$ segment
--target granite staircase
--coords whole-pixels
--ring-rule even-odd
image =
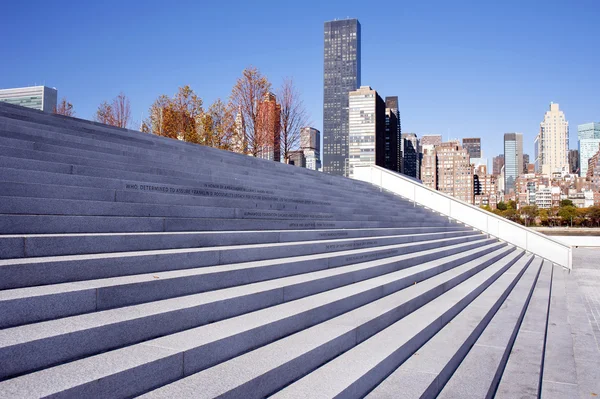
[[[27,397],[265,397],[476,398],[553,397],[559,388],[543,385],[543,377],[560,372],[561,364],[553,361],[563,350],[564,270],[538,258],[365,183],[205,147],[0,103],[0,398]]]

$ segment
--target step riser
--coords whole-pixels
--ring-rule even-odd
[[[180,170],[167,169],[163,167],[164,163],[152,163],[144,166],[142,162],[130,161],[133,163],[121,162],[114,162],[108,163],[100,157],[99,159],[35,150],[0,146],[0,156],[55,163],[66,163],[78,166],[100,168],[113,173],[105,172],[105,178],[125,170],[139,173],[159,175],[174,178],[181,178],[195,180],[200,176],[212,176],[220,181],[221,178],[236,179],[247,184],[251,183],[260,186],[273,183],[273,179],[285,181],[291,178],[291,173],[286,173],[278,176],[271,173],[263,176],[256,173],[250,174],[246,171],[238,171],[230,168],[225,170],[221,168],[213,169],[215,165],[207,164],[199,166],[189,165],[190,172],[184,172]],[[321,195],[320,190],[314,184],[310,187],[298,188],[291,186],[289,191],[305,191],[312,192],[316,195]],[[358,190],[357,194],[367,195],[371,192]],[[337,191],[341,193],[345,191],[327,186],[333,191]],[[297,168],[288,165],[287,168]],[[297,184],[302,184],[300,179]],[[128,160],[126,157],[123,161]]]
[[[102,253],[170,249],[197,248],[213,246],[221,246],[320,240],[329,239],[358,238],[428,233],[447,232],[474,231],[467,227],[446,227],[444,228],[408,228],[373,230],[307,231],[282,232],[276,231],[262,231],[258,234],[251,232],[219,232],[142,234],[94,235],[81,235],[0,237],[0,259]]]
[[[240,270],[227,271],[169,279],[161,279],[92,289],[37,296],[21,299],[0,301],[0,311],[4,316],[0,323],[0,329],[46,320],[143,303],[230,287],[327,269],[331,267],[326,258],[322,262],[306,261]],[[388,263],[361,272],[349,273],[343,277],[338,276],[312,285],[304,284],[293,289],[288,287],[285,292],[285,301],[300,298],[299,291],[303,296],[362,280],[447,256],[482,247],[487,242],[473,242],[458,248],[440,248],[439,252],[416,256],[399,262]],[[338,268],[350,264],[332,259],[331,264]],[[486,253],[483,249],[474,255],[463,258],[471,260]],[[486,251],[493,251],[502,247],[502,243],[498,243]]]
[[[322,212],[330,212],[339,214],[356,213],[354,214],[397,216],[408,210],[417,214],[432,215],[423,209],[409,204],[397,203],[392,209],[365,208],[365,205],[372,205],[372,201],[355,199],[352,203],[344,202],[318,200],[314,197],[310,199],[283,197],[267,193],[263,194],[237,190],[218,190],[199,185],[194,188],[181,186],[151,185],[141,182],[114,180],[107,184],[103,181],[96,183],[90,182],[90,178],[68,175],[69,179],[56,178],[57,174],[46,174],[33,179],[28,176],[19,176],[10,173],[3,175],[4,181],[0,182],[0,193],[5,197],[58,198],[79,200],[110,201],[130,203],[163,204],[217,207],[230,207],[303,210],[313,211],[318,208]],[[69,182],[72,177],[85,181]],[[0,175],[7,170],[15,169],[0,169]],[[52,186],[47,183],[52,180],[56,181]],[[150,192],[159,188],[161,192]]]
[[[249,208],[231,208],[188,206],[179,206],[102,201],[15,197],[0,197],[0,214],[8,215],[12,214],[17,215],[27,214],[42,215],[97,216],[151,217],[194,218],[252,219],[281,219],[285,220],[296,219],[300,220],[351,221],[387,221],[400,223],[403,219],[399,216],[389,217],[354,214],[309,212],[289,210],[284,211]],[[442,221],[448,219],[437,216],[425,215],[421,217],[425,221]]]
[[[59,120],[49,118],[45,115],[20,114],[25,116],[16,116],[14,109],[9,112],[0,110],[0,127],[4,130],[18,129],[13,132],[19,135],[31,133],[36,135],[54,132],[64,137],[67,142],[85,141],[87,137],[104,146],[118,145],[120,149],[125,145],[128,151],[143,152],[145,148],[162,153],[173,152],[179,155],[183,153],[189,154],[195,158],[199,151],[203,151],[203,158],[214,158],[216,162],[241,163],[252,168],[265,168],[283,170],[287,173],[293,173],[302,176],[316,177],[320,180],[350,187],[371,190],[370,185],[364,183],[322,174],[314,171],[285,169],[285,165],[263,162],[252,158],[201,146],[191,145],[182,145],[178,142],[166,138],[143,134],[136,132],[116,129],[97,124],[90,124],[86,121]],[[70,127],[66,123],[74,123]],[[115,145],[110,143],[116,141]]]
[[[255,202],[244,200],[233,200],[225,198],[198,197],[172,194],[145,194],[137,192],[114,190],[74,190],[65,186],[58,186],[48,190],[40,190],[38,186],[20,187],[15,190],[0,182],[0,214],[22,214],[26,212],[33,214],[64,214],[142,216],[202,217],[201,215],[214,212],[228,218],[239,217],[250,211],[272,211],[264,215],[273,218],[281,215],[286,216],[290,214],[306,215],[310,218],[316,218],[340,220],[346,219],[365,220],[384,220],[403,221],[401,213],[409,211],[415,216],[428,220],[447,220],[446,217],[430,213],[425,210],[399,207],[399,210],[386,213],[382,211],[370,212],[363,207],[359,210],[351,207],[339,208],[316,204],[304,205],[292,202]]]
[[[258,171],[266,171],[270,174],[292,174],[297,175],[299,179],[307,179],[315,177],[303,171],[295,169],[291,170],[281,165],[274,166],[266,161],[261,161],[231,153],[221,152],[215,153],[206,147],[198,147],[194,146],[193,150],[203,151],[202,158],[191,152],[183,153],[178,149],[173,151],[167,148],[144,149],[139,147],[125,147],[122,143],[112,144],[110,142],[84,138],[80,135],[65,137],[59,134],[53,134],[38,130],[19,133],[0,130],[0,145],[18,148],[51,152],[102,159],[110,159],[117,162],[121,161],[124,157],[134,159],[137,164],[146,163],[159,159],[164,161],[165,165],[182,162],[191,163],[198,165],[205,165],[209,160],[211,164],[224,163],[239,166],[242,174],[244,168],[249,167]],[[365,190],[369,186],[345,182],[344,186],[353,186],[360,190]],[[51,135],[55,137],[44,137]],[[326,181],[329,179],[320,179]]]
[[[242,187],[248,190],[252,188],[252,184],[256,187],[261,187],[260,191],[283,196],[306,197],[310,199],[324,198],[329,201],[334,200],[338,197],[347,197],[351,189],[337,187],[313,182],[310,186],[294,181],[293,185],[285,184],[279,181],[274,182],[272,176],[268,181],[254,175],[250,181],[249,176],[239,177],[228,176],[226,172],[211,175],[210,170],[204,170],[202,174],[196,174],[190,177],[175,176],[171,174],[158,173],[148,169],[141,172],[134,172],[128,169],[118,168],[110,168],[111,165],[104,164],[97,167],[72,164],[62,162],[44,161],[8,155],[4,156],[0,155],[0,166],[6,170],[23,170],[25,175],[46,172],[63,175],[63,179],[73,175],[75,180],[81,181],[83,177],[112,181],[116,180],[138,182],[142,184],[157,183],[171,185],[175,187],[196,188],[200,185],[206,184],[210,185]],[[409,202],[401,198],[391,198],[378,192],[368,191],[358,191],[355,196],[361,200],[365,200],[375,194],[381,196],[382,203],[400,203]],[[327,197],[322,192],[326,191],[336,195]],[[281,190],[282,185],[287,189]],[[94,183],[92,179],[88,184]]]
[[[76,233],[111,233],[134,232],[162,232],[256,230],[305,230],[371,228],[426,227],[450,227],[458,225],[450,222],[403,222],[400,226],[393,222],[360,222],[338,221],[292,220],[230,219],[201,219],[152,217],[144,218],[97,216],[67,216],[53,215],[46,216],[24,215],[0,215],[0,230],[7,234],[53,234]]]
[[[69,360],[89,355],[200,326],[205,324],[284,303],[284,288],[275,288],[246,296],[201,305],[144,318],[72,333],[0,349],[0,357],[16,359],[7,365],[0,364],[0,379],[46,367]],[[300,317],[305,321],[291,320],[291,325],[295,325],[300,329],[312,325],[361,306],[413,284],[415,280],[415,275],[405,279],[388,284],[383,287],[375,287],[317,309],[319,317],[313,312],[303,312]],[[213,349],[209,353],[221,353],[229,358],[241,350],[240,343],[251,344],[244,351],[265,343],[260,340],[267,336],[271,340],[287,335],[286,331],[281,332],[282,324],[266,326],[267,330],[260,334],[252,334],[248,338],[235,341],[217,342],[220,350]],[[489,260],[422,295],[410,304],[401,305],[405,314],[434,298],[493,262]],[[186,375],[196,372],[205,367],[210,356],[206,356],[205,348],[201,348],[186,352]],[[463,262],[452,262],[442,267],[449,269]],[[508,249],[492,259],[496,260],[511,251]],[[385,328],[379,322],[374,328]],[[423,273],[422,278],[430,277],[429,273]],[[252,337],[254,342],[247,342]],[[236,346],[231,345],[236,342]]]
[[[518,274],[497,299],[485,315],[476,326],[474,326],[472,332],[456,352],[452,359],[448,362],[440,373],[436,378],[423,393],[422,397],[429,398],[433,398],[437,397],[444,386],[450,379],[472,347],[483,332],[502,305],[522,276],[527,271],[524,267],[522,273]]]
[[[241,248],[230,248],[196,251],[187,251],[176,253],[161,253],[133,256],[113,255],[110,259],[93,257],[92,259],[77,258],[68,260],[50,260],[35,263],[5,262],[0,268],[0,289],[7,289],[110,277],[212,266],[241,262],[245,262],[342,251],[361,248],[374,248],[365,254],[358,255],[374,258],[385,255],[392,256],[434,248],[443,245],[480,241],[483,237],[475,232],[463,232],[459,233],[442,233],[441,235],[457,235],[457,239],[448,238],[432,242],[426,241],[426,237],[410,236],[406,237],[371,239],[359,239],[341,244],[333,244],[329,242],[311,242],[299,245],[287,244],[271,247]],[[409,244],[413,239],[424,240],[411,245],[392,247],[388,245]]]
[[[114,144],[106,140],[106,136],[96,137],[89,139],[84,137],[80,131],[65,135],[37,129],[24,131],[21,127],[19,132],[9,132],[6,127],[0,130],[0,140],[12,140],[11,143],[27,148],[44,148],[65,151],[78,156],[83,153],[90,154],[102,152],[105,158],[114,154],[118,156],[136,157],[136,162],[154,160],[158,157],[164,157],[167,165],[181,160],[182,153],[181,147],[172,150],[163,146],[160,150],[154,146],[147,150],[140,146],[138,141],[130,146],[124,146],[122,142]],[[328,182],[332,181],[330,176],[322,176],[302,170],[294,169],[281,165],[274,165],[270,163],[227,152],[219,151],[206,147],[191,146],[185,161],[199,163],[209,160],[213,163],[226,163],[242,167],[249,167],[256,170],[268,169],[269,174],[292,174],[297,175],[299,179],[313,179],[317,177]],[[350,181],[336,181],[336,183],[360,190],[368,190],[368,185]],[[203,152],[202,157],[196,157],[192,150],[199,150]],[[19,125],[15,125],[15,129],[19,129]],[[164,143],[173,144],[167,141]],[[150,136],[154,139],[158,138]]]
[[[540,272],[541,261],[533,265],[530,265],[531,269],[521,281],[514,281],[513,290],[507,301],[493,318],[463,359],[450,376],[440,386],[439,398],[454,398],[467,381],[471,380],[472,370],[474,365],[478,371],[478,378],[480,383],[473,387],[470,393],[470,397],[480,397],[489,399],[493,398],[512,347]],[[525,273],[525,269],[519,278]]]
[[[362,341],[373,335],[441,295],[504,256],[498,255],[491,260],[459,274],[406,302],[398,304],[396,308],[367,322],[346,333],[326,342],[322,345],[262,375],[226,392],[222,397],[234,397],[255,398],[266,397],[304,375],[355,346]],[[260,334],[253,334],[254,341],[239,343],[233,339],[218,341],[213,348],[201,348],[185,351],[184,376],[188,376],[201,371],[213,365],[234,357],[255,348],[270,343],[259,339]],[[394,293],[405,287],[398,287],[396,283],[392,283],[385,289],[382,296]],[[311,326],[299,326],[300,330]],[[287,336],[294,332],[285,331]],[[270,342],[275,340],[272,336]]]

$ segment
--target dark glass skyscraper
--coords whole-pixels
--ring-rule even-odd
[[[401,140],[401,127],[400,114],[398,106],[398,96],[389,96],[385,98],[386,108],[386,126],[385,139],[386,141],[385,168],[401,173],[403,168],[402,155],[400,142]]]
[[[349,140],[349,92],[357,90],[361,82],[361,31],[360,24],[357,19],[348,19],[325,22],[324,27],[324,97],[323,120],[323,171],[328,173],[348,176],[349,154],[348,144]]]
[[[515,184],[517,177],[522,174],[523,168],[523,145],[522,134],[516,133],[504,133],[504,166],[505,194],[507,194],[515,190]]]
[[[481,158],[481,139],[479,138],[463,138],[462,141],[462,147],[468,151],[470,159],[471,158]]]
[[[416,178],[420,179],[420,159],[419,140],[415,133],[402,133],[403,149],[403,174]]]

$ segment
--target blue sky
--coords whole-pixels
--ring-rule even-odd
[[[0,43],[0,88],[39,84],[55,87],[74,104],[77,116],[91,119],[98,105],[123,91],[131,100],[134,120],[139,121],[156,97],[162,94],[174,95],[178,86],[189,84],[204,100],[206,107],[217,98],[227,98],[237,77],[247,65],[256,65],[277,87],[284,76],[292,76],[300,89],[315,128],[322,128],[322,95],[323,22],[337,18],[357,17],[362,24],[362,83],[376,89],[382,96],[398,95],[404,133],[442,134],[445,138],[482,137],[483,154],[489,158],[501,152],[503,132],[524,132],[524,151],[533,155],[533,140],[550,101],[559,102],[570,124],[571,148],[576,148],[577,124],[600,120],[600,0],[542,1],[525,0],[487,1],[398,1],[386,2],[354,1],[240,1],[214,2],[202,1],[121,1],[96,2],[77,1],[5,1],[0,12],[4,35]]]

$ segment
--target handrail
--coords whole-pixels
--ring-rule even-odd
[[[523,249],[568,269],[572,270],[572,250],[571,246],[477,207],[437,191],[421,184],[417,181],[378,166],[371,165],[367,166],[354,166],[354,179],[364,181],[406,198],[418,204],[444,215],[459,222]]]

